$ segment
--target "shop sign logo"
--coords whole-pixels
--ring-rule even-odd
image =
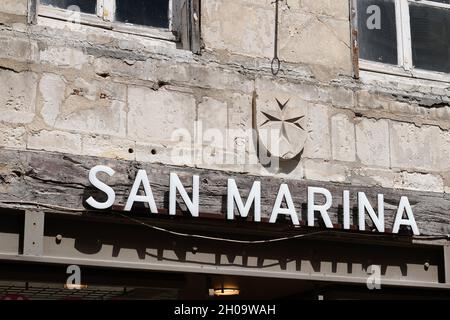
[[[294,158],[300,154],[304,148],[307,136],[305,128],[306,114],[305,110],[291,104],[289,99],[282,102],[275,98],[276,104],[275,108],[261,108],[258,114],[259,116],[258,122],[259,122],[258,130],[260,141],[272,155],[280,158],[284,160],[289,160]],[[265,132],[271,132],[273,136],[268,136]],[[269,130],[260,131],[267,127]]]

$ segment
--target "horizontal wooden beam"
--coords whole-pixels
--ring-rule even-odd
[[[91,186],[88,179],[89,170],[96,165],[107,165],[115,170],[115,175],[105,180],[117,193],[116,208],[124,205],[135,176],[139,169],[145,169],[149,173],[152,188],[158,208],[168,210],[169,188],[169,172],[176,172],[188,190],[192,180],[192,175],[200,175],[200,211],[226,220],[227,179],[234,178],[242,193],[248,193],[254,181],[259,180],[262,185],[262,208],[263,218],[267,219],[272,209],[280,184],[288,183],[301,221],[306,221],[306,212],[307,190],[308,186],[328,188],[333,196],[333,205],[329,212],[334,226],[342,225],[342,190],[349,190],[352,209],[353,223],[357,225],[357,192],[365,192],[370,201],[376,206],[377,194],[384,194],[385,204],[386,228],[392,227],[399,200],[403,196],[408,196],[414,215],[422,235],[450,235],[450,196],[443,193],[424,192],[352,185],[327,182],[281,179],[273,177],[262,177],[235,173],[138,162],[44,152],[4,150],[0,153],[0,206],[12,205],[16,208],[30,209],[38,204],[50,207],[61,207],[74,212],[88,210],[86,199],[91,196],[102,198],[103,194]],[[184,210],[183,204],[180,202],[180,209]],[[136,211],[146,209],[137,207]]]

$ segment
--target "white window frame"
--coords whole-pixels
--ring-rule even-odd
[[[173,32],[172,9],[173,0],[169,0],[169,10],[168,14],[169,22],[169,26],[167,29],[148,26],[144,26],[121,22],[115,20],[116,6],[116,0],[97,0],[97,5],[96,14],[80,13],[80,23],[86,25],[95,26],[116,31],[118,32],[144,36],[159,39],[173,41],[179,41]],[[65,9],[40,4],[38,0],[37,15],[42,17],[58,19],[64,21],[71,21],[73,13]]]
[[[450,9],[450,5],[426,0],[422,0],[418,1],[414,0],[394,0],[395,4],[396,16],[397,44],[398,60],[398,65],[396,66],[384,63],[366,60],[359,58],[359,70],[379,72],[396,75],[409,77],[446,82],[450,82],[450,74],[442,72],[420,69],[413,66],[411,34],[409,3],[417,3],[424,5],[441,8]]]

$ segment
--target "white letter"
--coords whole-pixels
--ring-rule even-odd
[[[270,219],[270,223],[276,223],[278,216],[278,214],[289,215],[291,216],[291,219],[294,225],[300,225],[298,218],[289,188],[287,184],[282,184],[280,187]],[[286,200],[287,208],[281,208],[283,198],[287,199]]]
[[[107,174],[112,177],[115,173],[114,170],[106,166],[96,166],[90,170],[89,175],[89,180],[92,185],[98,189],[104,192],[107,196],[106,202],[102,203],[97,201],[92,197],[88,198],[86,201],[90,206],[96,209],[105,209],[109,208],[114,204],[116,195],[113,189],[101,181],[97,177],[97,173],[102,172]]]
[[[327,210],[331,208],[332,204],[332,195],[327,189],[321,188],[312,187],[308,187],[308,226],[314,227],[314,212],[319,210],[327,228],[333,228],[333,225],[328,215]],[[321,194],[325,197],[326,201],[324,205],[315,205],[315,194]]]
[[[178,189],[180,194],[188,209],[193,217],[199,217],[199,176],[193,176],[193,184],[192,189],[193,189],[192,193],[193,199],[190,199],[177,174],[171,173],[170,176],[170,186],[169,207],[169,211],[170,215],[176,215],[176,194]]]
[[[411,226],[414,235],[420,235],[420,232],[416,223],[411,206],[407,197],[402,197],[400,201],[393,229],[393,234],[398,234],[401,225],[407,225]],[[403,219],[404,210],[405,212],[406,210],[407,218],[408,219]]]
[[[367,8],[367,14],[372,14],[367,20],[366,26],[367,25],[368,30],[373,30],[375,29],[380,30],[381,28],[381,10],[379,6],[375,5],[372,5]]]
[[[369,266],[367,271],[370,276],[368,278],[366,282],[367,283],[367,287],[370,291],[375,289],[380,290],[381,288],[381,266],[372,265],[370,266]]]
[[[151,213],[158,213],[156,205],[150,185],[147,174],[145,170],[139,170],[134,183],[128,199],[126,204],[125,211],[131,211],[132,207],[135,202],[139,202],[148,203],[150,207]],[[138,194],[141,184],[143,185],[145,195],[143,196]]]
[[[239,213],[242,217],[247,218],[253,202],[254,202],[254,222],[261,222],[261,183],[258,181],[254,182],[246,203],[244,207],[244,205],[237,186],[234,179],[228,179],[228,194],[227,217],[230,221],[234,219],[234,204],[236,203],[237,208]]]
[[[376,215],[374,210],[368,200],[364,192],[358,192],[358,200],[359,222],[359,229],[364,232],[365,228],[365,210],[367,210],[371,219],[379,232],[385,232],[384,213],[384,197],[382,194],[378,194],[378,216]]]
[[[343,221],[345,231],[350,229],[350,195],[349,191],[344,191],[343,194]]]
[[[67,269],[66,273],[71,275],[67,278],[66,283],[66,287],[70,290],[76,289],[80,287],[81,283],[81,270],[79,266],[75,265],[70,265]]]

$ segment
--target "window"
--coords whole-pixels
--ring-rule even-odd
[[[79,7],[81,12],[89,13],[91,14],[95,14],[96,12],[96,1],[88,0],[41,0],[41,4],[46,5],[48,5],[56,7],[63,9],[68,9],[72,6],[77,6]]]
[[[379,71],[422,78],[428,78],[446,81],[450,81],[450,0],[356,0],[357,11],[358,43],[359,48],[360,68],[364,70]]]
[[[169,15],[169,0],[154,0],[150,1],[146,0],[116,0],[116,19],[121,22],[142,25],[146,25],[164,28],[169,28],[169,22],[171,17]]]
[[[38,15],[43,17],[52,18],[110,29],[120,32],[124,32],[168,40],[181,42],[183,48],[199,53],[200,49],[200,0],[32,0],[39,2]]]

